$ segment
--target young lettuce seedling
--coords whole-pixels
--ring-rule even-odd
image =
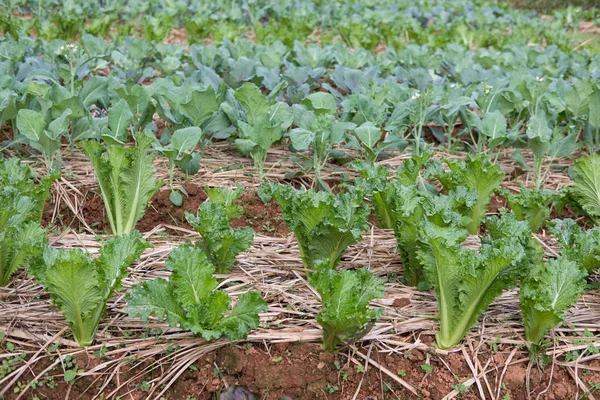
[[[552,220],[550,224],[550,232],[558,239],[560,256],[545,262],[539,260],[528,273],[522,278],[520,298],[524,327],[527,340],[533,343],[531,351],[535,352],[547,333],[565,320],[567,311],[577,302],[580,296],[584,291],[588,274],[600,266],[600,258],[597,250],[600,246],[600,228],[598,227],[585,231],[572,219]]]
[[[562,256],[545,262],[541,262],[534,266],[522,280],[519,294],[525,329],[526,339],[534,344],[538,345],[549,331],[565,320],[568,309],[576,303],[586,286],[587,271],[579,266],[576,262],[566,257]]]
[[[600,247],[600,227],[597,226],[587,230],[583,230],[573,219],[564,219],[562,220],[556,219],[551,221],[549,230],[557,239],[560,249],[560,254],[569,260],[575,261],[578,267],[586,270],[588,274],[592,274],[595,269],[600,268],[600,254],[598,250]]]
[[[476,201],[471,204],[467,204],[459,211],[470,220],[466,226],[469,234],[474,235],[478,234],[481,222],[486,213],[493,194],[501,185],[504,174],[503,170],[497,165],[491,163],[486,154],[481,154],[476,156],[470,155],[462,162],[456,162],[448,160],[444,160],[450,170],[445,172],[440,164],[434,165],[438,168],[431,168],[432,173],[441,183],[446,191],[450,194],[458,190],[459,186],[468,189],[476,194]]]
[[[560,198],[563,193],[552,190],[522,187],[519,193],[515,195],[505,189],[501,189],[500,192],[507,200],[511,209],[518,220],[526,220],[529,222],[532,232],[536,232],[544,226],[550,214],[552,203]]]
[[[122,145],[109,143],[104,145],[92,140],[80,142],[80,146],[86,156],[90,159],[98,180],[102,197],[113,235],[118,236],[132,233],[136,224],[141,218],[149,201],[158,190],[163,182],[153,177],[155,170],[153,163],[154,156],[149,156],[148,150],[153,140],[144,134],[135,135],[136,143],[135,147],[126,147]]]
[[[428,280],[435,288],[439,310],[440,329],[436,336],[436,344],[443,349],[454,347],[459,343],[494,299],[505,289],[515,286],[523,265],[523,261],[528,254],[523,245],[531,235],[527,222],[517,221],[510,213],[500,219],[491,216],[492,225],[501,225],[493,230],[498,234],[485,239],[479,251],[463,248],[461,245],[468,233],[456,226],[441,227],[425,220],[419,233],[418,256],[422,263]]]
[[[166,262],[167,269],[171,272],[170,280],[156,279],[133,286],[127,296],[127,311],[131,317],[138,316],[145,321],[152,315],[167,322],[172,328],[177,326],[201,336],[208,341],[218,339],[225,336],[232,340],[240,340],[246,338],[249,332],[259,326],[259,312],[267,312],[267,305],[258,292],[249,292],[240,295],[237,304],[230,310],[231,299],[225,290],[216,290],[219,281],[213,276],[215,268],[208,260],[206,254],[200,249],[191,245],[182,245],[171,252]]]
[[[298,243],[302,260],[306,269],[310,271],[315,270],[317,260],[327,260],[331,269],[335,269],[340,261],[345,250],[362,239],[362,233],[367,229],[367,221],[370,211],[368,206],[363,201],[365,194],[364,190],[356,187],[349,187],[348,192],[340,193],[335,195],[329,192],[317,192],[311,189],[296,189],[291,186],[281,186],[274,184],[267,189],[263,187],[263,191],[270,191],[282,210],[285,222],[294,233]]]
[[[329,260],[319,260],[315,262],[317,271],[309,276],[309,282],[321,295],[322,309],[317,318],[318,323],[323,327],[323,348],[332,353],[337,345],[349,341],[354,342],[368,333],[372,326],[383,314],[383,310],[368,308],[371,300],[384,297],[384,285],[382,280],[366,269],[361,269],[354,271],[346,270],[338,272],[330,268]]]
[[[113,296],[114,291],[121,288],[121,282],[127,275],[127,267],[140,257],[144,249],[151,247],[149,243],[143,240],[140,233],[136,232],[130,235],[119,236],[109,240],[105,244],[100,250],[100,255],[92,260],[89,254],[80,249],[62,250],[49,246],[44,250],[43,254],[31,260],[28,271],[40,282],[51,295],[54,304],[62,313],[69,324],[74,337],[78,344],[83,347],[89,346],[94,342],[97,330],[107,305],[108,300]]]
[[[570,172],[570,176],[574,183],[570,190],[576,200],[586,213],[595,221],[600,221],[600,155],[594,153],[594,155],[577,160]]]
[[[49,196],[49,188],[58,175],[57,173],[41,178],[36,184],[36,174],[28,167],[15,158],[0,160],[0,286],[5,286],[9,284],[12,274],[20,267],[26,264],[30,258],[39,255],[47,241],[45,232],[40,224],[45,202]]]
[[[239,228],[232,228],[229,215],[231,214],[225,206],[211,201],[206,201],[200,206],[197,217],[186,211],[186,220],[201,234],[202,238],[196,242],[196,246],[200,248],[204,251],[210,262],[220,274],[228,272],[235,262],[237,255],[249,248],[252,244],[254,236],[253,230],[249,227]]]

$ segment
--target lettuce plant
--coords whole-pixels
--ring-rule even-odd
[[[121,289],[121,282],[127,275],[127,267],[140,257],[145,248],[149,248],[150,244],[143,240],[139,232],[133,234],[120,236],[108,240],[100,250],[100,255],[93,260],[88,253],[80,249],[60,250],[48,245],[41,255],[31,260],[28,271],[41,283],[50,294],[54,304],[61,312],[69,324],[74,337],[78,344],[83,347],[89,346],[94,342],[97,330],[109,300],[115,291]]]
[[[356,185],[364,188],[371,203],[381,228],[386,229],[394,229],[396,224],[394,217],[394,199],[397,186],[414,186],[422,190],[424,182],[421,177],[421,170],[427,163],[433,154],[432,147],[426,147],[422,150],[420,155],[413,154],[411,158],[404,161],[403,165],[397,169],[395,176],[395,180],[390,178],[390,172],[386,167],[368,162],[355,163],[354,168],[362,175],[354,181]]]
[[[529,222],[532,232],[536,232],[543,227],[550,215],[552,203],[560,197],[561,193],[553,190],[545,189],[531,188],[521,187],[519,194],[513,194],[504,188],[500,193],[506,198],[511,209],[518,220],[526,220]]]
[[[60,175],[58,171],[52,171],[48,176],[38,176],[32,169],[17,158],[9,158],[0,161],[0,191],[5,195],[21,197],[26,197],[30,199],[32,208],[28,215],[27,219],[41,224],[45,202],[50,198],[50,188],[52,184]]]
[[[422,262],[417,256],[418,233],[425,218],[440,227],[464,224],[464,219],[455,210],[465,203],[465,198],[459,196],[457,191],[448,196],[439,195],[435,196],[418,191],[414,186],[397,185],[391,200],[393,206],[394,232],[398,247],[398,252],[403,263],[404,280],[407,285],[425,288],[428,287],[427,277],[424,273]],[[463,192],[468,200],[470,193]]]
[[[232,340],[239,340],[245,338],[251,330],[259,326],[259,313],[267,311],[267,305],[258,292],[249,292],[240,295],[236,305],[230,310],[231,299],[225,290],[216,290],[219,281],[213,276],[215,268],[208,260],[204,252],[200,249],[191,245],[182,245],[172,251],[166,261],[167,269],[172,272],[169,280],[157,279],[134,285],[127,295],[127,312],[131,317],[138,316],[146,322],[151,315],[164,320],[172,327],[180,326],[182,329],[191,331],[207,340],[214,340],[224,336]]]
[[[317,321],[323,328],[323,348],[332,353],[337,345],[349,341],[355,341],[366,335],[373,325],[383,314],[383,310],[369,308],[370,300],[385,297],[383,281],[366,269],[361,269],[354,271],[346,270],[338,272],[330,268],[328,260],[316,262],[317,271],[309,276],[309,283],[320,293],[322,305],[322,311],[318,314]]]
[[[579,266],[576,261],[570,260],[568,256],[562,256],[554,259],[536,264],[521,281],[520,300],[526,339],[535,344],[539,344],[547,333],[559,324],[564,321],[568,309],[575,304],[583,292],[586,285],[587,271]]]
[[[16,197],[2,193],[0,196],[0,286],[7,286],[10,282],[10,278],[15,271],[20,267],[26,264],[31,257],[39,254],[47,241],[45,232],[38,222],[34,222],[30,220],[31,212],[34,211],[35,205],[31,198],[25,197]]]
[[[573,185],[571,188],[571,192],[579,204],[587,214],[595,220],[600,220],[600,155],[594,153],[594,155],[577,160],[571,170],[570,175],[573,181]]]
[[[436,335],[436,344],[443,349],[450,348],[457,345],[495,298],[505,289],[515,286],[522,267],[522,261],[527,254],[522,244],[530,232],[526,222],[516,221],[510,214],[503,217],[499,222],[510,226],[496,231],[512,233],[486,239],[478,251],[463,248],[461,244],[467,236],[467,232],[455,226],[441,227],[425,220],[419,233],[418,256],[422,263],[428,280],[435,288],[439,310],[439,331]],[[492,221],[498,218],[491,217]]]
[[[0,286],[5,286],[9,284],[12,274],[20,267],[26,264],[30,258],[39,254],[47,241],[45,233],[40,224],[45,202],[49,196],[49,189],[57,174],[42,178],[36,184],[36,175],[28,166],[21,163],[16,159],[0,160]]]
[[[597,249],[600,249],[600,227],[584,230],[573,219],[565,219],[561,220],[557,219],[551,222],[549,231],[555,236],[560,247],[560,254],[569,260],[575,261],[578,267],[584,269],[590,274],[596,269],[600,267],[600,254]]]
[[[98,180],[103,201],[113,235],[118,236],[132,233],[136,224],[141,218],[149,201],[158,190],[163,182],[154,177],[155,169],[153,165],[153,157],[148,155],[148,150],[153,140],[144,134],[135,135],[136,143],[135,147],[128,147],[118,144],[109,143],[104,145],[92,140],[80,142],[80,146],[86,156],[90,159]]]
[[[232,219],[242,217],[244,210],[236,202],[240,196],[243,190],[242,185],[238,184],[235,189],[233,189],[226,187],[213,187],[205,186],[204,189],[211,203],[213,203],[223,208],[227,217],[231,220]]]
[[[302,260],[307,270],[315,270],[317,260],[327,260],[329,267],[335,269],[340,261],[345,250],[362,239],[362,233],[366,230],[369,213],[369,207],[363,203],[364,190],[354,187],[349,187],[348,191],[335,195],[329,192],[317,192],[311,189],[296,189],[291,186],[279,186],[275,185],[271,187],[273,196],[282,210],[285,222],[294,233],[298,243]]]
[[[211,201],[207,201],[201,205],[196,216],[186,211],[186,219],[192,225],[195,230],[201,234],[202,238],[196,242],[196,246],[203,249],[210,263],[214,265],[217,272],[221,274],[228,272],[235,262],[237,255],[251,246],[254,237],[254,233],[252,229],[248,227],[240,228],[232,228],[229,217],[227,213],[227,208]]]
[[[577,301],[585,289],[587,275],[600,266],[600,258],[597,251],[600,245],[600,228],[596,227],[585,232],[573,219],[551,220],[550,231],[556,237],[559,244],[560,257],[543,262],[540,258],[526,275],[522,278],[521,289],[519,294],[525,329],[526,339],[536,345],[540,344],[547,333],[565,320],[566,313]],[[537,350],[535,346],[531,350]]]
[[[444,188],[449,194],[461,187],[474,192],[476,195],[476,200],[473,204],[467,203],[459,211],[464,215],[470,219],[466,226],[469,234],[474,235],[478,233],[481,222],[486,213],[493,194],[501,185],[504,173],[498,165],[491,163],[488,157],[484,154],[480,154],[476,156],[468,155],[464,161],[458,162],[447,160],[443,161],[449,166],[449,171],[444,171],[441,165],[437,164],[436,168],[431,169],[432,173],[442,184]]]

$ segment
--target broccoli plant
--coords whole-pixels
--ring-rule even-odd
[[[176,166],[180,167],[186,174],[194,175],[198,172],[200,165],[200,154],[194,151],[201,139],[202,135],[202,130],[197,127],[189,127],[176,130],[171,137],[170,143],[167,145],[154,144],[154,148],[166,157],[169,163],[169,186],[171,191],[170,198],[171,202],[176,206],[181,206],[183,202],[182,193],[186,194],[183,188],[175,189],[173,184]]]

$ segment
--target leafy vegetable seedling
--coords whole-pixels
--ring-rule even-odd
[[[16,124],[19,134],[23,135],[30,146],[37,150],[43,155],[48,172],[55,167],[55,164],[60,158],[61,139],[67,132],[70,120],[69,118],[72,113],[71,109],[67,109],[58,117],[49,121],[40,113],[36,111],[28,109],[20,109],[17,115]]]
[[[171,190],[170,199],[173,204],[178,207],[182,205],[183,201],[182,193],[183,189],[176,190],[173,185],[175,166],[179,166],[186,174],[193,175],[197,173],[200,167],[200,154],[194,151],[202,137],[202,130],[197,127],[189,127],[176,130],[171,137],[170,144],[163,146],[155,143],[154,148],[166,157],[169,162],[169,186]]]
[[[596,221],[600,221],[600,155],[596,154],[594,155],[577,160],[570,172],[571,179],[573,180],[573,184],[571,191],[579,204],[585,211],[586,213]]]
[[[182,245],[171,252],[166,262],[167,269],[171,272],[170,280],[156,279],[133,286],[127,296],[127,311],[131,317],[138,316],[145,321],[152,315],[160,319],[165,319],[170,326],[175,327],[179,325],[182,329],[191,331],[207,340],[215,340],[225,336],[232,340],[244,339],[250,331],[259,325],[259,313],[267,311],[267,305],[258,292],[249,292],[240,295],[237,304],[230,310],[231,299],[225,290],[216,290],[218,283],[214,277],[215,267],[210,263],[202,250],[191,245]]]
[[[579,266],[576,262],[561,256],[561,257],[537,264],[531,270],[522,280],[519,294],[525,329],[526,340],[538,345],[549,331],[565,320],[567,311],[579,298],[584,291],[587,275],[587,271]]]
[[[49,188],[58,175],[57,172],[41,179],[36,184],[37,176],[28,166],[21,163],[15,158],[0,160],[0,286],[5,286],[9,284],[12,274],[20,267],[26,264],[31,257],[39,254],[47,241],[45,232],[40,224],[45,202],[49,196]]]
[[[349,187],[347,192],[341,193],[335,195],[329,192],[317,192],[311,189],[296,189],[290,186],[282,186],[275,184],[268,187],[277,202],[282,210],[285,222],[294,233],[299,246],[300,252],[305,268],[310,271],[315,269],[316,260],[327,260],[330,268],[335,269],[340,261],[345,250],[362,239],[362,233],[366,230],[369,213],[369,208],[363,201],[365,193],[361,188]]]
[[[226,208],[210,201],[201,204],[197,217],[187,211],[186,218],[193,228],[201,234],[202,238],[196,242],[196,246],[203,250],[211,263],[215,266],[217,273],[224,273],[228,272],[235,262],[237,255],[251,246],[254,237],[254,233],[252,229],[248,227],[240,228],[232,228],[227,212]]]
[[[127,267],[140,257],[144,249],[151,247],[149,243],[143,240],[139,232],[133,234],[121,236],[108,240],[100,250],[100,255],[92,260],[89,254],[80,249],[60,250],[50,246],[46,247],[43,254],[31,260],[28,271],[40,282],[51,295],[54,304],[62,313],[69,324],[74,337],[78,344],[83,347],[90,346],[94,341],[98,327],[107,306],[107,302],[113,295],[114,291],[121,288],[121,282],[127,275]]]
[[[90,159],[98,180],[102,197],[113,235],[118,236],[132,233],[136,224],[141,218],[150,199],[158,190],[163,182],[154,177],[155,169],[153,165],[153,157],[147,153],[153,139],[143,134],[136,134],[136,147],[125,147],[121,145],[108,143],[103,145],[93,140],[80,142],[80,146],[86,156]]]
[[[320,98],[312,97],[317,93],[306,98],[311,102],[304,102],[311,105],[312,110],[305,110],[299,118],[298,127],[290,131],[290,137],[293,149],[297,151],[306,151],[310,149],[312,153],[312,166],[315,172],[317,187],[328,190],[328,186],[322,181],[321,172],[326,165],[336,145],[340,143],[345,139],[345,135],[347,131],[352,130],[357,126],[353,123],[336,121],[337,115],[334,115],[335,109],[335,101],[331,95],[320,92]]]
[[[515,195],[505,189],[500,191],[503,196],[507,199],[510,207],[518,220],[528,220],[532,232],[536,232],[543,227],[550,215],[552,203],[560,197],[561,193],[553,190],[522,187],[519,193]]]
[[[513,215],[507,214],[499,220],[495,217],[489,218],[492,222],[496,219],[496,225],[509,225],[497,230],[503,234],[485,240],[479,251],[464,248],[460,245],[466,237],[467,232],[457,227],[443,228],[425,220],[423,227],[419,235],[418,255],[423,264],[428,280],[435,288],[439,310],[440,329],[436,336],[436,344],[443,349],[456,346],[491,303],[505,289],[515,286],[526,254],[522,244],[530,234],[527,222],[516,221]]]
[[[451,171],[444,171],[439,165],[437,171],[432,174],[442,183],[445,190],[450,194],[462,187],[474,192],[476,196],[476,200],[473,204],[466,203],[460,211],[464,216],[468,217],[469,221],[466,226],[469,234],[476,235],[479,231],[480,224],[488,209],[493,194],[501,185],[504,174],[503,170],[497,165],[491,163],[486,154],[481,154],[476,156],[470,155],[462,162],[456,162],[448,160],[444,161]]]
[[[353,342],[366,335],[372,326],[383,314],[383,310],[369,308],[369,302],[374,299],[385,297],[383,281],[366,269],[361,269],[354,271],[346,270],[338,272],[330,268],[328,260],[320,260],[316,262],[317,271],[309,276],[309,282],[321,295],[322,310],[316,319],[323,328],[323,348],[328,351],[333,352],[337,345],[348,341]]]

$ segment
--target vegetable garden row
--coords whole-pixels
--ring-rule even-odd
[[[62,364],[65,381],[94,376],[126,362],[120,355],[175,361],[176,367],[149,381],[148,398],[161,397],[195,361],[228,342],[321,341],[325,351],[357,354],[392,378],[408,396],[430,396],[362,353],[369,342],[392,354],[409,354],[414,348],[445,355],[471,348],[475,329],[486,331],[487,318],[506,297],[517,310],[506,317],[492,317],[494,325],[510,324],[496,344],[525,345],[532,365],[545,368],[558,362],[556,352],[556,334],[587,289],[595,293],[595,271],[600,265],[600,87],[600,54],[595,40],[578,41],[575,29],[581,18],[594,16],[594,10],[564,10],[547,19],[491,3],[466,1],[348,3],[299,1],[293,6],[270,1],[226,5],[159,1],[121,4],[87,2],[44,8],[43,2],[11,3],[0,21],[0,124],[2,131],[0,170],[0,287],[0,339],[33,343],[34,352],[0,351],[0,397],[13,391],[18,399],[35,390],[47,370]],[[70,366],[63,354],[42,372],[32,370],[48,347],[62,344],[112,354],[90,371]],[[239,222],[248,216],[246,201],[254,195],[266,206],[275,203],[290,237],[277,238]],[[505,361],[497,388],[492,388],[477,357],[482,339],[470,364],[472,379],[452,385],[451,398],[473,385],[481,398],[500,398],[502,379],[517,349]],[[166,190],[171,205],[184,216],[165,232],[160,224],[147,233],[136,230],[155,198]],[[594,358],[597,324],[580,322],[584,328],[572,329],[573,341],[561,355]],[[84,190],[96,192],[107,229],[92,229],[81,212]],[[86,395],[117,397],[132,378],[113,387],[112,376]],[[196,209],[188,208],[191,188],[202,187],[208,198]],[[56,222],[68,211],[83,222],[84,229]],[[431,345],[404,337],[422,331],[436,334]],[[594,383],[580,380],[575,362],[575,387],[590,396]],[[392,307],[400,297],[416,302],[402,314]],[[391,239],[385,255],[378,253],[376,235]],[[160,337],[178,346],[173,360]],[[38,312],[58,313],[51,326]],[[174,43],[171,35],[183,32],[184,44]],[[122,332],[125,325],[133,325],[136,338]],[[34,379],[24,386],[20,381],[31,372]],[[337,398],[332,384],[325,391]],[[207,183],[208,175],[224,178]]]

